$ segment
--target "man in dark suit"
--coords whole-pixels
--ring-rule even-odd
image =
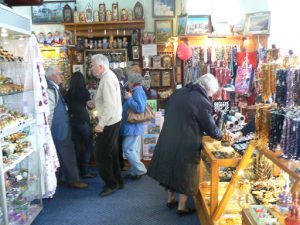
[[[89,187],[88,185],[80,181],[80,177],[77,165],[76,157],[75,152],[74,145],[71,138],[71,134],[69,121],[66,104],[59,90],[59,85],[62,83],[63,79],[61,72],[58,68],[54,66],[50,66],[46,72],[46,76],[48,87],[47,91],[49,99],[49,103],[50,113],[48,120],[52,135],[55,145],[61,167],[61,171],[63,175],[65,180],[71,188],[77,188],[81,189]]]

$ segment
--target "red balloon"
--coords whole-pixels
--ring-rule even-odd
[[[192,55],[192,49],[186,44],[183,43],[178,45],[177,54],[178,58],[182,60],[188,60]]]

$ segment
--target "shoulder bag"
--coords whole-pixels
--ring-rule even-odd
[[[145,111],[142,113],[137,113],[133,112],[130,108],[129,110],[128,108],[127,115],[128,113],[127,122],[132,123],[138,123],[142,122],[149,121],[154,118],[155,118],[155,113],[150,106],[146,105]]]

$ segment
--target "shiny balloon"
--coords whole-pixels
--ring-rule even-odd
[[[188,60],[192,55],[192,49],[186,44],[183,43],[178,45],[177,54],[178,58],[182,60]]]

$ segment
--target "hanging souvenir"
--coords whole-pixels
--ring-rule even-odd
[[[143,7],[142,5],[139,1],[135,4],[134,9],[134,18],[138,20],[144,19],[143,18]]]
[[[70,6],[67,4],[63,7],[63,14],[64,22],[73,22],[72,14],[72,10]]]

